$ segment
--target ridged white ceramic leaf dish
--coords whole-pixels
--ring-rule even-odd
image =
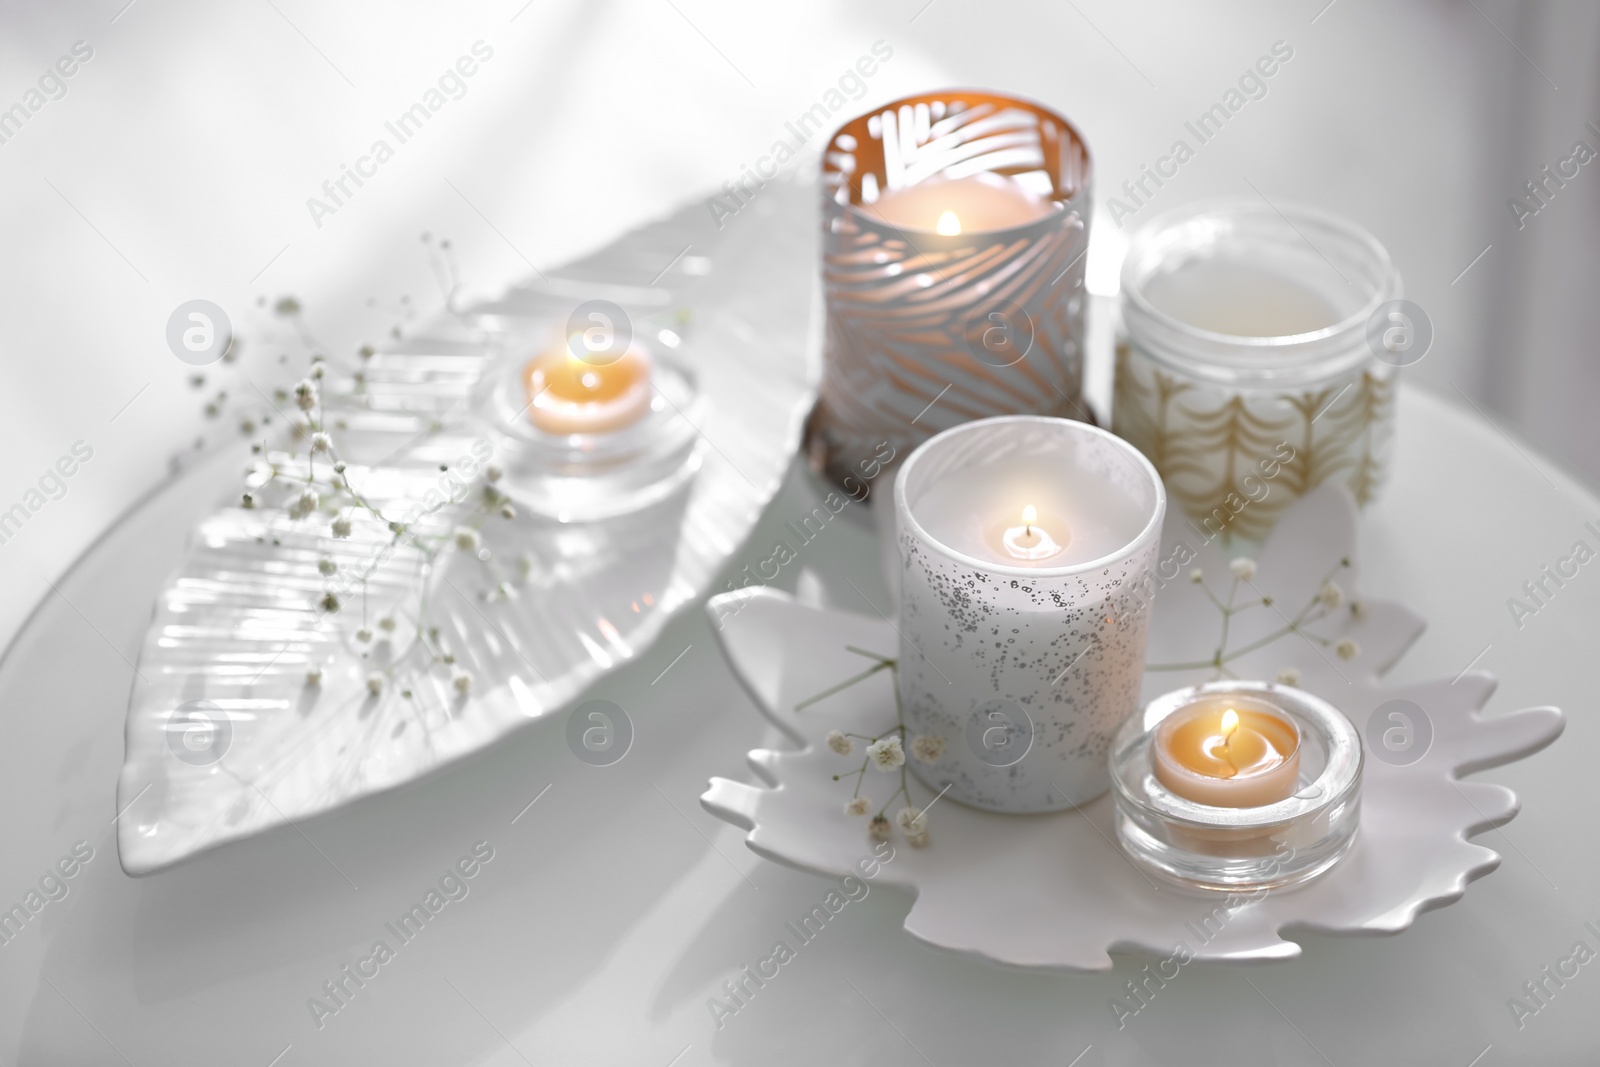
[[[751,209],[719,230],[698,202],[498,301],[444,317],[372,356],[362,385],[330,376],[322,390],[324,413],[352,484],[387,513],[423,499],[470,456],[479,470],[501,431],[471,403],[480,377],[496,359],[535,353],[585,300],[605,299],[625,308],[636,332],[692,374],[696,387],[694,474],[659,502],[600,522],[564,522],[530,513],[484,525],[484,543],[497,562],[528,560],[513,588],[501,591],[477,562],[457,551],[430,561],[402,545],[373,570],[364,620],[351,593],[336,616],[316,608],[330,581],[316,567],[328,555],[347,573],[392,540],[383,522],[358,520],[349,538],[331,539],[326,514],[297,521],[286,515],[284,494],[269,485],[251,510],[240,508],[238,495],[200,524],[186,560],[160,596],[141,654],[128,713],[125,762],[119,785],[118,849],[125,871],[144,875],[207,849],[415,779],[561,707],[602,674],[641,654],[674,613],[701,593],[760,516],[794,453],[814,389],[817,361],[811,329],[816,251],[813,187],[774,182]],[[424,604],[438,641],[473,678],[466,697],[419,643],[415,622]],[[399,620],[395,630],[353,650],[350,631],[385,614]],[[448,507],[418,519],[420,526],[446,530],[459,517]],[[388,672],[380,693],[366,685],[374,666]],[[322,669],[320,685],[305,684],[312,667]]]

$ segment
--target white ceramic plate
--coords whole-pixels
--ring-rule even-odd
[[[398,636],[376,661],[391,664],[390,682],[374,697],[365,681],[376,660],[352,652],[355,600],[336,616],[320,617],[314,605],[329,582],[315,567],[320,556],[333,554],[344,572],[390,540],[380,522],[359,522],[348,540],[329,539],[327,515],[293,522],[270,491],[252,511],[227,505],[203,522],[181,567],[160,598],[141,653],[128,714],[125,762],[118,789],[120,858],[129,874],[145,874],[211,847],[410,781],[564,705],[600,675],[642,653],[674,612],[699,595],[757,521],[795,450],[817,377],[816,339],[810,336],[816,254],[814,187],[776,182],[750,211],[719,231],[698,202],[539,282],[487,305],[440,319],[371,359],[364,393],[330,377],[322,394],[351,483],[375,501],[399,506],[423,499],[442,473],[495,434],[466,403],[484,366],[498,353],[536,351],[582,301],[601,298],[622,305],[648,341],[681,339],[671,354],[698,379],[699,470],[681,491],[641,511],[595,523],[566,525],[529,514],[485,526],[485,544],[509,568],[526,553],[532,570],[510,599],[484,599],[494,584],[474,561],[452,552],[428,568],[416,553],[397,552],[374,574],[368,624],[387,611],[399,618]],[[453,689],[450,672],[416,647],[411,620],[426,599],[442,642],[474,678],[470,700]],[[449,508],[424,521],[446,529],[455,518]],[[307,667],[322,666],[321,685],[305,685]],[[193,708],[211,712],[210,724],[187,717]]]
[[[1393,933],[1408,927],[1420,912],[1458,900],[1470,882],[1496,868],[1501,857],[1468,837],[1514,817],[1519,802],[1507,788],[1458,776],[1520,759],[1553,742],[1565,725],[1560,711],[1544,706],[1486,718],[1481,712],[1496,683],[1482,671],[1410,686],[1387,686],[1380,678],[1420,634],[1424,622],[1399,605],[1365,599],[1359,619],[1345,603],[1311,628],[1331,641],[1349,637],[1360,646],[1352,659],[1291,632],[1229,663],[1237,676],[1271,679],[1286,666],[1300,670],[1300,686],[1339,705],[1368,739],[1360,830],[1351,852],[1331,871],[1313,883],[1227,908],[1221,896],[1183,893],[1148,880],[1115,845],[1109,794],[1075,812],[1020,817],[986,813],[943,800],[928,810],[931,844],[914,850],[895,832],[896,859],[878,876],[916,895],[904,925],[913,937],[996,964],[1064,970],[1106,969],[1112,952],[1137,951],[1169,957],[1180,944],[1197,959],[1266,960],[1297,956],[1301,946],[1283,935],[1296,928],[1331,933]],[[893,657],[898,641],[890,620],[814,608],[769,589],[750,589],[713,598],[708,610],[724,621],[718,637],[737,676],[795,746],[750,752],[753,784],[715,777],[701,801],[708,811],[745,830],[750,849],[777,862],[838,878],[868,849],[866,820],[843,813],[851,785],[831,780],[860,762],[834,755],[822,741],[831,728],[875,735],[895,723],[888,672],[796,713],[795,704],[862,669],[863,659],[845,650],[847,643]],[[1327,487],[1293,504],[1257,557],[1256,592],[1290,614],[1314,596],[1331,570],[1348,597],[1357,590],[1356,509],[1344,490]],[[1199,565],[1216,595],[1225,596],[1232,579],[1223,553],[1176,517],[1169,519],[1161,560],[1182,561],[1181,540],[1199,555],[1167,571],[1175,577],[1154,599],[1149,663],[1174,663],[1211,658],[1221,615],[1187,573]],[[1284,625],[1275,607],[1260,605],[1234,617],[1229,648],[1241,649]],[[1145,698],[1213,676],[1208,670],[1147,672]],[[866,792],[879,803],[898,787],[899,776],[868,771]],[[1370,730],[1369,717],[1393,699],[1413,702],[1410,722],[1388,718],[1392,704]],[[933,793],[912,783],[917,805],[928,805]]]

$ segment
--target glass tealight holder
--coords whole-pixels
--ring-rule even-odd
[[[529,414],[538,398],[528,383],[529,362],[549,356],[520,347],[485,368],[473,402],[494,444],[493,460],[504,472],[496,487],[527,511],[563,522],[596,521],[641,510],[683,489],[700,465],[698,417],[702,402],[692,373],[672,359],[634,340],[628,356],[648,360],[650,397],[631,420],[607,429],[566,431],[571,426],[558,416],[544,419],[545,429]]]
[[[1242,892],[1297,886],[1329,870],[1351,847],[1359,825],[1362,746],[1350,719],[1329,703],[1300,689],[1272,683],[1224,681],[1178,690],[1158,697],[1126,721],[1113,743],[1110,762],[1119,846],[1142,868],[1179,887],[1205,891]],[[1254,807],[1224,807],[1197,802],[1170,791],[1157,776],[1153,750],[1164,722],[1197,706],[1231,699],[1243,706],[1264,705],[1275,709],[1291,722],[1299,734],[1299,773],[1296,790],[1283,800]]]
[[[1424,355],[1429,329],[1401,299],[1400,277],[1384,246],[1366,230],[1332,214],[1284,205],[1276,207],[1260,199],[1203,201],[1153,219],[1132,238],[1121,275],[1121,337],[1117,346],[1113,430],[1144,452],[1161,473],[1175,504],[1208,536],[1259,544],[1292,500],[1329,481],[1344,483],[1362,507],[1378,496],[1391,464],[1398,367]]]

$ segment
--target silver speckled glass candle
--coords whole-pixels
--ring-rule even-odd
[[[1107,432],[1080,422],[1041,416],[1007,416],[970,422],[934,436],[909,455],[894,484],[901,564],[899,687],[910,732],[944,738],[944,755],[934,764],[911,763],[922,782],[976,808],[1014,813],[1055,811],[1082,803],[1109,789],[1108,752],[1116,730],[1138,704],[1148,630],[1148,577],[1157,557],[1167,497],[1154,467],[1138,450]]]

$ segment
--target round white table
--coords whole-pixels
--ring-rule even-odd
[[[1600,1063],[1600,961],[1560,981],[1546,978],[1580,941],[1600,953],[1600,855],[1594,845],[1594,763],[1600,752],[1586,677],[1600,632],[1600,562],[1585,566],[1519,626],[1506,602],[1581,539],[1595,546],[1600,500],[1474,412],[1412,390],[1402,394],[1399,464],[1384,498],[1362,520],[1364,591],[1414,608],[1431,626],[1394,671],[1396,681],[1455,676],[1472,664],[1502,679],[1487,712],[1553,702],[1569,714],[1567,732],[1542,754],[1480,775],[1518,791],[1522,814],[1477,839],[1502,854],[1500,868],[1396,937],[1347,939],[1300,933],[1304,954],[1290,963],[1187,967],[1120,1031],[1108,1003],[1149,959],[1122,956],[1111,973],[1057,976],[998,970],[915,942],[900,929],[909,900],[885,887],[851,908],[719,1028],[706,1003],[744,965],[762,957],[823,891],[823,880],[762,861],[697,802],[711,776],[745,777],[744,752],[778,739],[725,666],[703,612],[687,611],[647,653],[592,690],[628,711],[637,732],[627,757],[607,768],[581,764],[565,744],[565,714],[533,723],[501,744],[411,786],[217,850],[141,880],[120,871],[111,834],[131,665],[165,575],[178,563],[188,530],[236,474],[237,456],[224,456],[165,489],[105,535],[42,602],[0,664],[4,746],[1,909],[18,903],[65,859],[73,877],[47,880],[51,901],[0,948],[0,1064],[432,1064],[938,1064],[1436,1064],[1460,1066]],[[775,584],[792,584],[803,566],[838,604],[882,586],[867,528],[835,522]],[[388,931],[473,848],[493,856],[403,945]],[[811,510],[815,490],[797,466],[729,572],[764,555],[782,521]],[[1507,1003],[1542,982],[1543,1006],[1517,1021]],[[385,963],[365,962],[379,938],[399,946]]]

